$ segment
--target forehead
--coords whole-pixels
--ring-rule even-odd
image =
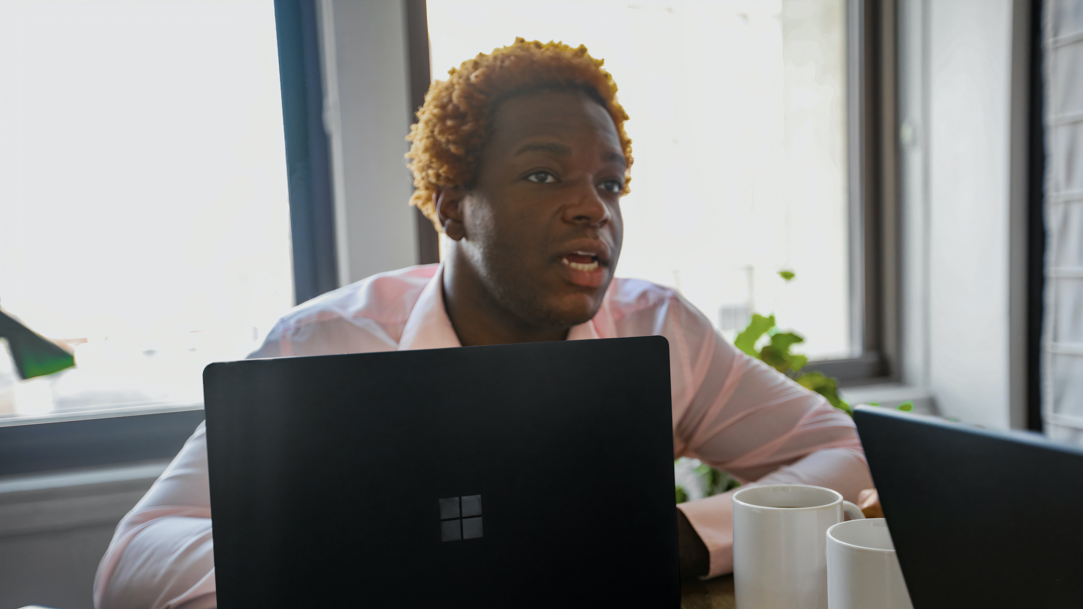
[[[595,143],[621,151],[620,140],[614,122],[606,109],[585,93],[574,91],[541,91],[514,96],[499,105],[493,118],[490,145],[492,149],[505,150],[527,140],[538,138],[550,138],[581,144]]]

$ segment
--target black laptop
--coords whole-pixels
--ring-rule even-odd
[[[661,337],[634,338],[241,361],[208,365],[204,380],[217,596],[221,609],[291,607],[680,607],[668,343]]]
[[[1012,609],[1083,608],[1083,448],[1059,444],[1032,433],[996,431],[872,407],[858,407],[854,416],[911,598],[916,609],[953,608]]]

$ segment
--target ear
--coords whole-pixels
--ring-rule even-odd
[[[458,242],[466,236],[463,209],[463,202],[466,193],[461,189],[448,187],[438,187],[432,196],[439,222],[445,235]]]

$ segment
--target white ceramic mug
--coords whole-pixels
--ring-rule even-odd
[[[829,609],[913,609],[885,519],[868,519],[840,523],[827,530],[828,589]]]
[[[852,519],[865,518],[857,506],[843,499],[838,492],[826,488],[803,485],[748,486],[733,495],[733,544],[736,603],[740,609],[827,609],[826,533],[829,528],[843,521],[844,513]]]

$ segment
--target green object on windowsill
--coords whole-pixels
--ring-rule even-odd
[[[9,315],[0,311],[0,339],[6,340],[7,344],[20,378],[25,379],[52,374],[75,365],[73,355],[58,345],[37,334]]]
[[[914,405],[912,401],[907,401],[902,403],[895,407],[895,409],[901,411],[906,412],[910,412],[914,410]],[[870,402],[866,405],[879,407],[881,405],[876,402]]]

